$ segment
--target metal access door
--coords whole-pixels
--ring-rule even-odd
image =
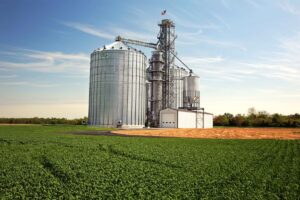
[[[161,127],[164,128],[176,128],[176,114],[174,113],[162,113],[161,119],[162,117],[161,123]]]

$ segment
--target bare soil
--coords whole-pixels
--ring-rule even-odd
[[[112,131],[111,133],[119,135],[134,136],[167,137],[171,137],[194,138],[208,138],[231,139],[296,139],[300,139],[300,128],[214,128],[210,129],[150,129],[128,130],[122,130]]]

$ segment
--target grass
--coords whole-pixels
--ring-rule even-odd
[[[98,129],[79,126],[0,126],[0,199],[55,199],[59,198],[74,199],[202,199],[300,199],[300,140],[224,140],[202,139],[164,138],[152,138],[97,136],[84,136],[65,134],[60,133],[65,132]]]

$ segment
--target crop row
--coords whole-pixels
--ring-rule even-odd
[[[21,198],[34,198],[45,199],[49,198],[120,199],[247,199],[298,199],[300,192],[300,141],[260,140],[212,140],[168,138],[136,138],[132,137],[86,136],[56,134],[52,132],[63,132],[64,127],[25,126],[21,128],[13,126],[5,127],[0,127],[0,198],[16,199]],[[66,129],[69,131],[77,128],[72,127]]]

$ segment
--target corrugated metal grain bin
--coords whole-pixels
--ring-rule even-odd
[[[118,41],[93,52],[91,55],[90,70],[89,106],[89,124],[104,127],[140,128],[144,127],[146,116],[146,74],[147,58],[142,52],[131,48],[123,43]]]
[[[200,108],[200,89],[199,91],[200,80],[198,76],[194,75],[190,75],[183,78],[183,107],[188,108]]]

